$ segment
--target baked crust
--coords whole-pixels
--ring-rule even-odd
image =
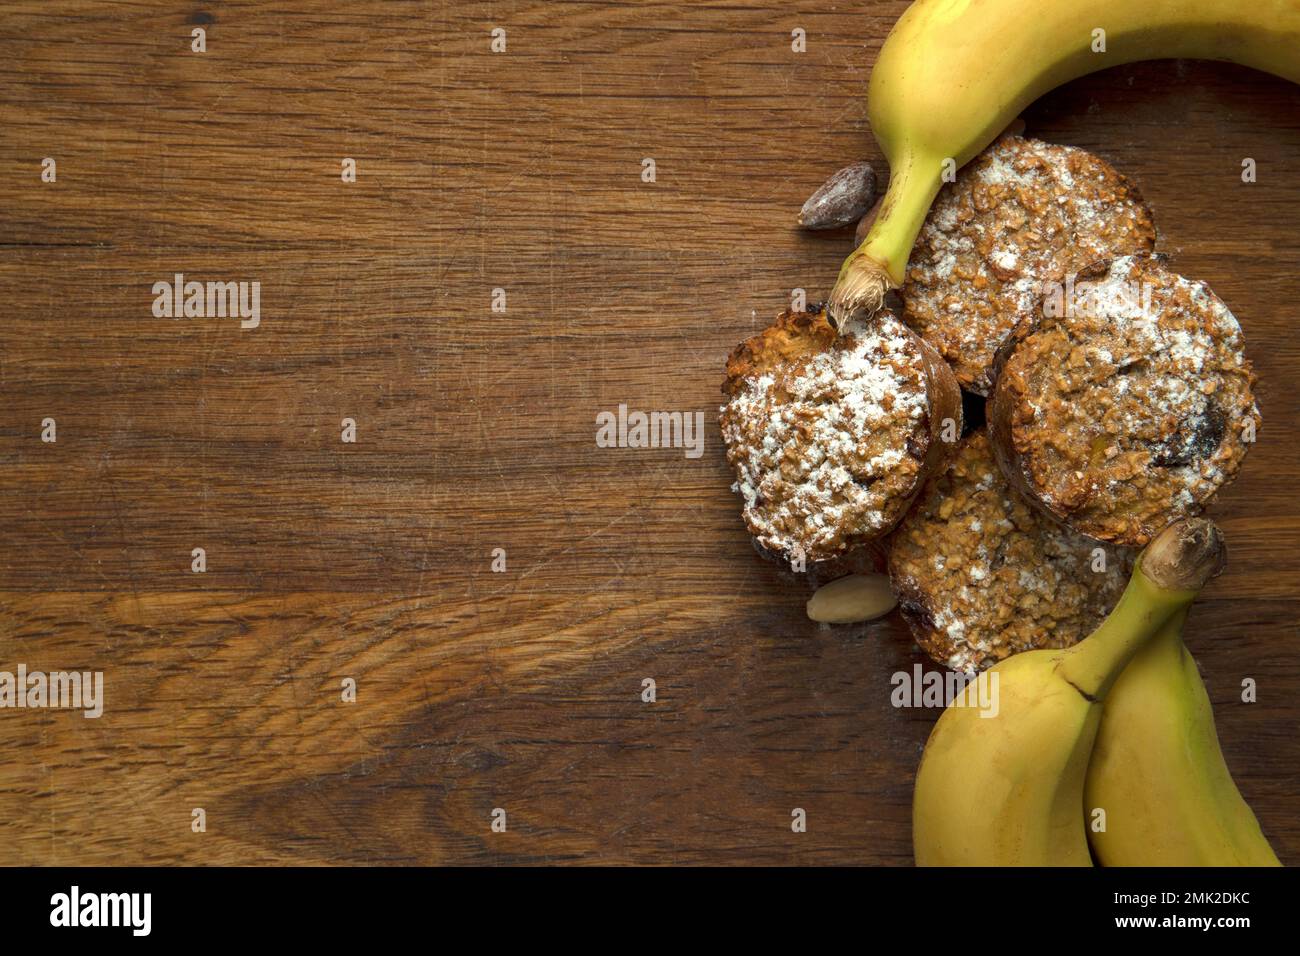
[[[891,581],[901,609],[919,646],[934,660],[956,671],[979,671],[1015,653],[1031,649],[1067,647],[1088,635],[1109,612],[1126,586],[1135,552],[1102,544],[1065,528],[1029,505],[1012,488],[997,467],[986,432],[977,430],[963,440],[952,463],[928,481],[913,507],[889,539],[888,552]]]
[[[1038,318],[1021,325],[1000,349],[994,365],[998,381],[986,414],[998,462],[1013,485],[1048,513],[1096,539],[1135,546],[1144,544],[1171,521],[1199,513],[1236,474],[1262,422],[1253,394],[1255,376],[1244,352],[1244,338],[1236,318],[1206,285],[1171,272],[1160,255],[1137,255],[1092,265],[1041,300]]]
[[[772,326],[738,346],[729,357],[723,391],[729,398],[721,410],[722,433],[743,501],[743,517],[761,552],[777,556],[788,565],[830,562],[852,554],[891,531],[927,478],[949,458],[961,426],[961,393],[946,363],[889,311],[847,324],[837,335],[822,311],[781,314]]]
[[[958,173],[957,181],[945,185],[934,203],[911,254],[903,288],[904,318],[951,364],[961,387],[986,397],[992,386],[991,368],[996,348],[1021,321],[1031,317],[1043,282],[1058,281],[1093,261],[1154,249],[1156,235],[1151,213],[1135,186],[1102,159],[1084,150],[1005,135]]]
[[[729,355],[726,364],[726,376],[722,388],[725,395],[734,396],[757,377],[793,365],[830,349],[838,335],[827,320],[824,308],[814,308],[814,310],[800,312],[788,310],[778,315],[774,323],[755,336],[737,345]]]

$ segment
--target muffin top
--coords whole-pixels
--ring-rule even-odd
[[[948,468],[928,480],[916,503],[889,539],[888,561],[895,591],[918,644],[934,659],[957,671],[979,671],[1010,655],[1031,649],[1067,647],[1088,635],[1109,612],[1127,584],[1134,554],[1129,550],[1103,544],[1067,529],[1025,502],[998,469],[987,434],[981,429],[964,438]]]
[[[1219,489],[1235,476],[1261,421],[1252,390],[1255,377],[1244,353],[1244,338],[1236,318],[1205,284],[1173,273],[1158,255],[1125,256],[1087,269],[1043,300],[1041,319],[1018,330],[1003,350],[998,388],[990,409],[995,435],[1009,442],[1013,460],[1007,469],[1046,509],[1076,529],[1103,540],[1141,546],[1172,520],[1198,513]]]
[[[918,486],[930,440],[926,366],[918,339],[889,311],[847,324],[837,336],[823,313],[786,313],[773,326],[739,346],[729,358],[723,391],[730,397],[721,410],[722,433],[743,502],[743,519],[761,547],[790,559],[801,554],[808,561],[828,560],[861,543],[880,537],[896,524]]]
[[[1134,187],[1102,159],[1083,150],[1014,136],[1002,137],[958,173],[956,181],[943,186],[913,248],[901,294],[905,304],[904,319],[949,362],[961,386],[983,396],[991,389],[990,370],[994,354],[1011,329],[1034,313],[1043,281],[1058,281],[1094,261],[1153,249],[1156,234],[1149,210]]]

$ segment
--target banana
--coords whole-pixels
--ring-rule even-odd
[[[1191,519],[1175,523],[1155,538],[1139,558],[1127,588],[1111,614],[1088,638],[1068,649],[1030,651],[1013,656],[980,675],[941,715],[929,738],[916,777],[913,808],[914,853],[917,865],[996,866],[1091,865],[1085,822],[1084,786],[1094,741],[1102,718],[1102,700],[1127,662],[1165,622],[1188,607],[1204,583],[1223,566],[1223,543],[1218,529],[1206,519]],[[995,701],[996,708],[973,707],[975,701]]]
[[[1300,0],[916,0],[898,20],[882,48],[868,84],[868,111],[872,129],[890,165],[891,179],[879,212],[865,240],[846,260],[829,300],[830,319],[837,326],[859,310],[877,311],[887,290],[902,285],[910,251],[947,171],[964,164],[985,148],[1033,100],[1066,81],[1107,67],[1152,58],[1198,58],[1236,62],[1300,83]]]
[[[1105,702],[1100,728],[1086,778],[1085,809],[1104,809],[1105,831],[1089,830],[1089,841],[1099,861],[1105,866],[1280,866],[1252,811],[1235,786],[1220,749],[1209,699],[1196,664],[1181,640],[1185,611],[1170,618],[1153,639],[1139,650],[1117,680]]]

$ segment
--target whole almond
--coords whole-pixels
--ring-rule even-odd
[[[807,602],[807,614],[809,618],[820,623],[840,624],[865,622],[884,616],[896,606],[896,600],[890,587],[889,578],[883,574],[854,574],[833,581],[821,587]]]
[[[804,204],[798,219],[800,226],[810,230],[835,229],[855,224],[871,207],[875,198],[875,172],[868,162],[859,162],[841,169],[832,175]]]

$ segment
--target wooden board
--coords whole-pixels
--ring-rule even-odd
[[[99,720],[53,710],[0,710],[0,863],[909,863],[911,780],[935,711],[892,708],[890,676],[923,660],[899,623],[829,630],[805,620],[802,592],[754,554],[739,518],[716,422],[723,357],[805,288],[813,301],[828,291],[850,239],[798,233],[797,208],[832,169],[878,152],[865,119],[865,79],[902,2],[794,8],[781,2],[205,3],[7,2],[0,40],[0,668],[103,670],[107,705]],[[1230,766],[1285,863],[1300,863],[1297,619],[1300,578],[1300,452],[1290,432],[1296,417],[1300,90],[1236,67],[1167,62],[1114,69],[1056,91],[1027,112],[1029,133],[1098,151],[1141,185],[1181,271],[1209,282],[1241,318],[1260,377],[1261,440],[1216,512],[1232,548],[1231,566],[1196,609],[1188,639],[1206,674]],[[261,322],[154,318],[152,285],[179,272],[192,279],[261,282]],[[595,416],[618,407],[705,413],[705,453],[596,447]],[[1258,681],[1258,703],[1238,702],[1244,677]],[[207,29],[207,52],[190,52],[193,27]],[[807,833],[791,832],[792,808],[807,810]],[[492,28],[506,29],[507,52],[490,52]],[[1241,183],[1244,157],[1257,160],[1258,182]],[[493,808],[507,810],[508,832],[491,832]],[[341,419],[356,420],[358,441],[341,442]],[[807,30],[807,53],[791,51],[792,29]],[[41,182],[43,158],[57,160],[57,182]],[[341,181],[342,158],[356,159],[357,182]],[[44,418],[57,420],[57,443],[41,442]],[[190,571],[195,547],[206,549],[207,573]],[[340,700],[344,678],[357,681],[356,703]],[[657,702],[641,701],[643,679],[656,681]]]

